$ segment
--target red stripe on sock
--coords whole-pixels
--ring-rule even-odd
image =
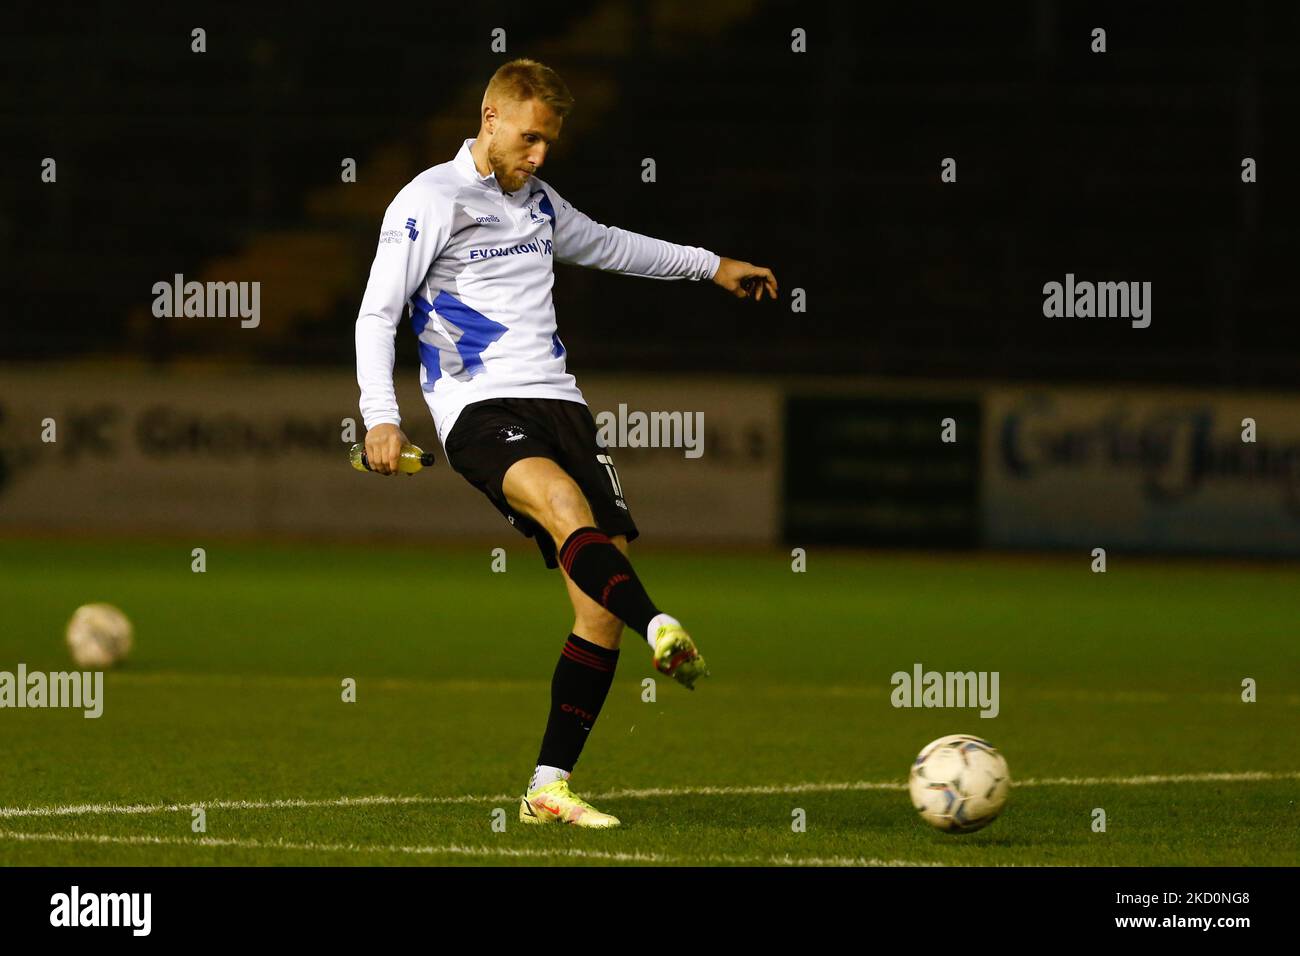
[[[614,668],[607,666],[600,666],[593,663],[574,659],[567,655],[563,655],[583,667],[602,673],[610,673]]]
[[[577,552],[587,545],[591,543],[602,541],[609,543],[609,538],[600,532],[585,532],[568,541],[568,547],[564,550],[570,563]]]
[[[566,642],[565,647],[577,654],[585,657],[602,664],[609,663],[609,657],[602,655],[596,651],[580,646],[571,641]]]
[[[566,645],[562,651],[562,655],[571,659],[578,663],[593,669],[606,672],[613,669],[612,664],[600,661],[598,658],[591,657],[591,658],[580,656],[581,653],[579,649],[574,648],[570,645]]]
[[[560,561],[567,575],[569,573],[574,559],[579,551],[588,544],[599,542],[611,543],[607,535],[598,531],[590,531],[578,535],[567,542],[560,556]]]

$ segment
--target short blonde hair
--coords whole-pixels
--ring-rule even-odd
[[[566,118],[574,106],[574,100],[565,83],[554,70],[537,61],[526,58],[519,58],[504,64],[494,73],[487,86],[482,104],[485,108],[491,101],[503,99],[521,103],[537,98],[548,106],[562,119]]]

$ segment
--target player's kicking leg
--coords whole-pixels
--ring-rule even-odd
[[[559,563],[566,576],[586,597],[647,639],[655,668],[692,690],[698,678],[709,673],[690,636],[676,619],[659,611],[651,601],[624,551],[596,527],[590,506],[577,483],[554,461],[547,458],[527,458],[514,463],[503,478],[502,491],[509,505],[541,526],[555,540]]]
[[[599,811],[570,791],[567,782],[607,695],[617,663],[621,633],[625,622],[646,636],[656,668],[690,687],[708,670],[690,638],[678,622],[654,608],[626,558],[627,542],[622,535],[608,537],[595,528],[591,509],[577,484],[555,461],[529,457],[513,464],[503,480],[503,492],[511,507],[533,520],[554,538],[576,620],[553,675],[551,711],[534,775],[521,802],[520,820],[530,823],[564,822],[586,827],[606,828],[620,825],[617,818]]]

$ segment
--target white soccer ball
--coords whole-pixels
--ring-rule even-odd
[[[115,606],[104,603],[94,603],[81,606],[74,613],[67,626],[66,637],[71,656],[77,665],[84,668],[101,669],[110,667],[124,658],[132,647],[132,625],[124,613]]]
[[[973,832],[992,822],[1006,806],[1011,782],[1006,760],[990,743],[976,736],[957,734],[937,739],[923,748],[912,765],[909,784],[912,803],[925,821],[943,831],[955,833]]]

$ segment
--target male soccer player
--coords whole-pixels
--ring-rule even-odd
[[[393,387],[394,333],[408,304],[421,359],[420,383],[450,465],[484,494],[521,533],[536,540],[548,568],[560,566],[576,618],[553,675],[550,712],[535,770],[520,804],[521,821],[603,828],[620,824],[569,791],[568,779],[612,684],[624,624],[646,637],[655,669],[690,688],[709,671],[683,625],[653,604],[627,557],[628,543],[638,536],[609,452],[597,444],[595,423],[567,365],[552,303],[553,261],[633,275],[666,279],[709,279],[737,297],[776,297],[777,285],[771,270],[593,222],[536,175],[574,102],[556,72],[533,60],[519,59],[503,65],[491,78],[482,102],[480,131],[450,161],[427,169],[401,190],[388,208],[356,327],[357,364],[368,461],[375,472],[395,474],[404,436]]]

